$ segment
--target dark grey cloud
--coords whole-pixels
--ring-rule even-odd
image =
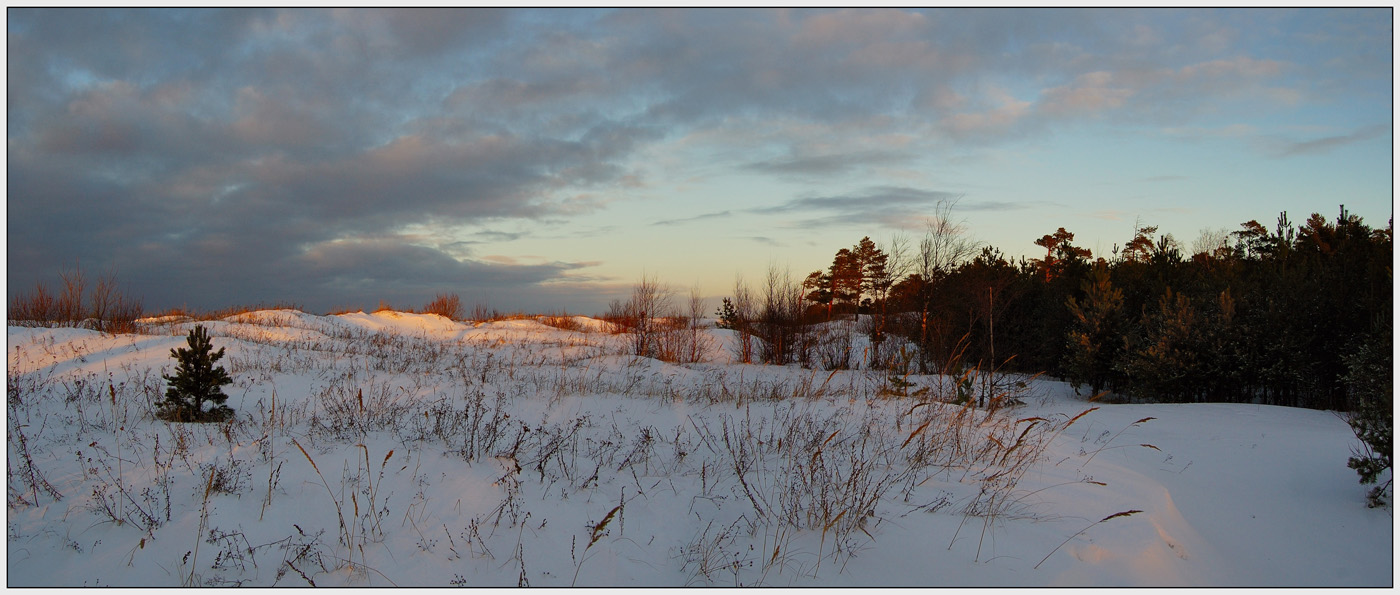
[[[445,226],[565,216],[598,208],[579,193],[630,175],[623,161],[638,143],[657,138],[657,132],[599,116],[577,122],[564,134],[445,111],[443,101],[457,84],[444,65],[473,59],[507,35],[512,13],[487,10],[214,11],[18,9],[10,12],[9,63],[8,239],[10,284],[27,286],[71,265],[116,269],[152,307],[290,300],[321,308],[374,299],[376,293],[394,292],[402,298],[456,286],[510,293],[569,278],[574,265],[500,265],[466,259],[448,242],[436,248],[394,230],[427,222]],[[482,235],[477,240],[509,241],[521,234]]]
[[[729,145],[705,149],[725,156],[719,169],[820,185],[885,168],[912,168],[958,143],[996,143],[1098,118],[1185,126],[1194,115],[1238,105],[1249,111],[1389,90],[1388,27],[1373,23],[1376,12],[1123,10],[878,10],[112,9],[12,9],[7,12],[8,281],[21,288],[66,266],[113,267],[156,307],[290,300],[321,308],[378,300],[390,291],[413,303],[451,286],[508,294],[580,295],[617,289],[579,263],[511,264],[484,261],[493,243],[525,240],[533,234],[598,235],[614,229],[559,230],[557,224],[603,208],[620,190],[672,182],[650,178],[649,148],[711,134]],[[906,224],[950,194],[877,185],[851,194],[814,194],[744,212],[785,217],[803,225],[844,223]],[[1284,146],[1282,156],[1320,150],[1386,132],[1376,130]],[[1260,21],[1293,34],[1265,55],[1249,55]],[[1357,50],[1338,63],[1317,58],[1339,44]],[[1017,204],[966,201],[960,209],[1011,209]],[[730,216],[719,212],[654,223],[672,225]],[[1299,84],[1324,72],[1330,85]]]

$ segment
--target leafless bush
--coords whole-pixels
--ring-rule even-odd
[[[735,349],[738,359],[740,363],[754,363],[754,350],[753,323],[756,318],[753,293],[740,276],[736,276],[734,288],[734,297],[731,303],[733,307],[733,320],[729,321],[730,326],[738,333],[738,344]]]
[[[120,294],[115,296],[104,316],[99,318],[103,323],[105,332],[112,333],[135,333],[138,329],[135,321],[142,317],[142,307],[139,300],[134,300],[124,295]]]
[[[798,360],[802,336],[806,331],[801,303],[802,287],[792,280],[787,270],[770,264],[763,289],[762,306],[757,325],[757,333],[762,342],[760,349],[760,358],[764,363],[782,365]]]
[[[36,323],[40,324],[51,323],[59,320],[55,298],[49,294],[47,288],[41,283],[37,283],[32,293],[20,293],[11,299],[8,315],[11,323],[17,322]]]
[[[438,293],[433,300],[427,303],[423,308],[421,313],[430,314],[436,314],[452,320],[456,320],[460,319],[462,310],[460,299],[456,293]]]
[[[952,219],[958,198],[939,202],[927,223],[925,235],[908,267],[925,281],[924,289],[918,297],[920,322],[918,333],[908,335],[919,340],[921,372],[931,373],[935,365],[946,359],[950,344],[959,331],[934,314],[939,282],[959,266],[974,257],[982,244],[966,235],[966,223]]]
[[[140,301],[124,294],[119,290],[114,274],[108,274],[100,279],[85,302],[85,295],[88,284],[80,269],[60,272],[61,286],[57,294],[51,292],[42,282],[37,283],[32,293],[20,293],[10,300],[8,316],[12,323],[46,326],[83,326],[108,333],[127,333],[135,331],[135,321],[143,315]]]
[[[691,290],[686,304],[688,309],[680,312],[671,308],[674,291],[662,284],[654,277],[644,277],[641,283],[634,287],[632,296],[625,302],[614,300],[603,319],[609,323],[613,333],[629,333],[628,352],[633,355],[649,357],[672,363],[694,363],[702,360],[707,348],[708,337],[703,333],[701,327],[705,312],[705,304],[697,286]]]
[[[676,363],[691,363],[696,362],[694,338],[689,329],[688,318],[673,315],[652,320],[651,328],[653,334],[651,356],[662,361]]]
[[[850,369],[853,344],[851,331],[843,321],[833,324],[823,325],[815,328],[812,334],[815,339],[814,351],[822,368],[826,370],[841,370]]]
[[[631,297],[624,303],[613,301],[607,318],[610,323],[623,328],[631,335],[629,343],[629,353],[636,356],[651,357],[658,357],[661,349],[661,334],[672,324],[662,319],[668,313],[672,297],[672,290],[660,283],[654,275],[644,275],[640,283],[634,286]]]
[[[488,307],[485,303],[477,302],[473,307],[470,316],[470,320],[480,322],[496,319],[500,314],[496,311]]]
[[[615,299],[610,301],[608,310],[599,317],[607,324],[607,329],[612,334],[620,334],[627,333],[637,326],[637,322],[628,308],[628,303]]]
[[[62,291],[56,302],[57,315],[61,320],[70,321],[81,321],[85,319],[83,308],[83,298],[86,282],[79,268],[72,271],[64,271],[60,272],[61,285]]]
[[[691,287],[688,303],[688,339],[682,361],[689,362],[700,362],[708,348],[707,337],[702,331],[701,327],[702,321],[706,313],[706,305],[698,286]]]

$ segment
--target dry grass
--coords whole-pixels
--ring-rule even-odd
[[[537,316],[535,319],[544,325],[561,330],[573,332],[587,332],[590,330],[564,310],[557,313],[551,313]]]
[[[947,509],[988,526],[1023,505],[1029,494],[1017,484],[1041,459],[1051,440],[1080,418],[1015,417],[968,399],[955,406],[956,382],[899,375],[907,388],[888,380],[894,372],[738,370],[693,365],[696,383],[671,384],[640,357],[606,366],[594,360],[621,342],[600,332],[576,337],[586,356],[566,355],[554,343],[455,342],[381,332],[328,333],[309,340],[258,331],[262,321],[222,329],[242,338],[231,372],[250,394],[236,422],[208,428],[176,428],[106,408],[105,402],[150,402],[160,397],[160,384],[133,374],[113,387],[86,377],[12,373],[11,450],[25,452],[16,441],[56,448],[58,435],[36,436],[25,416],[32,399],[62,399],[64,420],[49,420],[48,427],[74,428],[65,444],[81,444],[106,491],[110,517],[155,534],[170,510],[140,496],[144,489],[161,499],[160,482],[185,473],[198,477],[211,510],[220,495],[257,493],[268,518],[289,499],[275,488],[284,465],[291,474],[299,451],[314,471],[338,516],[322,529],[339,537],[323,545],[316,527],[302,523],[243,547],[234,531],[207,543],[254,561],[276,551],[277,577],[325,586],[328,569],[347,569],[359,581],[404,552],[389,549],[408,531],[421,549],[476,563],[519,564],[518,584],[563,581],[525,573],[544,567],[526,554],[549,555],[541,540],[560,539],[557,520],[544,519],[540,501],[616,498],[616,489],[653,498],[662,493],[724,504],[723,512],[697,505],[701,530],[691,542],[669,550],[691,583],[759,584],[837,572],[872,542],[926,481],[976,485],[976,494]],[[404,453],[438,453],[467,465],[500,462],[499,501],[492,510],[463,513],[463,523],[436,535],[433,514],[443,514],[425,476],[395,472]],[[672,426],[638,424],[603,411],[540,418],[530,401],[550,395],[636,398],[638,403],[679,401],[696,405]],[[629,540],[606,538],[623,527],[622,501],[610,500],[611,509],[587,529],[570,585],[580,582],[582,565]],[[14,506],[29,506],[46,494],[38,457],[23,462],[17,453],[10,498]],[[155,452],[135,474],[116,471],[123,458],[86,445],[100,439],[99,445],[155,443]],[[223,585],[239,576],[236,567],[226,572],[195,556],[200,568],[180,566],[181,581]],[[1010,402],[1018,388],[1012,380],[966,375],[996,403]],[[274,381],[284,374],[318,379],[295,399]],[[691,315],[670,321],[682,339],[698,326]],[[411,479],[421,495],[408,504],[393,494]],[[46,346],[27,343],[21,349],[41,352]],[[333,467],[346,466],[337,482]],[[913,390],[913,381],[933,388]]]

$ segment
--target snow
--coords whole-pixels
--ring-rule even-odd
[[[1345,463],[1356,440],[1340,415],[1330,412],[1241,404],[1097,404],[1085,402],[1060,382],[1033,379],[1021,405],[988,413],[899,395],[886,373],[870,370],[828,371],[734,363],[734,331],[708,328],[704,362],[676,364],[626,355],[626,340],[600,321],[576,316],[569,331],[530,318],[463,324],[434,315],[384,312],[319,316],[278,309],[205,322],[235,383],[224,388],[239,418],[231,424],[168,424],[151,416],[192,320],[143,320],[146,335],[111,335],[73,328],[8,328],[8,587],[348,586],[487,587],[533,586],[1136,587],[1392,587],[1393,510],[1366,508],[1363,487]],[[914,375],[905,394],[938,394],[939,378]]]

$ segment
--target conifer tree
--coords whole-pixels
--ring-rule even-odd
[[[830,317],[832,306],[839,303],[852,305],[857,311],[857,318],[863,270],[861,264],[850,249],[842,248],[836,254],[828,273],[832,299],[828,306],[828,317]]]
[[[212,345],[206,330],[197,324],[187,337],[188,348],[171,349],[171,354],[178,362],[175,376],[162,376],[169,383],[165,401],[161,403],[159,417],[168,421],[195,422],[223,421],[233,415],[232,409],[223,404],[227,398],[220,387],[233,382],[222,366],[216,368],[213,364],[224,356],[225,349],[221,348],[216,352],[212,352]],[[203,408],[206,402],[214,405],[207,411]]]
[[[1065,364],[1069,380],[1076,391],[1082,383],[1090,384],[1093,394],[1097,394],[1107,384],[1110,371],[1121,350],[1121,336],[1123,292],[1111,284],[1107,263],[1099,261],[1083,284],[1084,296],[1082,302],[1074,297],[1068,298],[1067,305],[1073,318],[1073,323],[1068,335],[1067,358]]]
[[[821,306],[826,306],[829,320],[833,295],[831,289],[832,284],[830,276],[819,270],[811,273],[804,280],[802,286],[805,293],[804,299]]]
[[[1135,333],[1130,334],[1123,356],[1119,358],[1118,369],[1133,394],[1153,400],[1172,402],[1190,402],[1202,396],[1197,389],[1200,382],[1200,316],[1187,296],[1167,288],[1165,294],[1159,298],[1156,309],[1145,313]]]
[[[1353,448],[1353,456],[1348,459],[1348,467],[1356,470],[1362,484],[1376,484],[1385,470],[1392,468],[1393,444],[1393,376],[1391,326],[1388,321],[1384,325],[1380,325],[1368,335],[1354,353],[1346,358],[1349,370],[1345,380],[1357,404],[1348,421],[1358,439],[1362,442],[1361,448]],[[1392,481],[1387,481],[1367,492],[1368,506],[1375,507],[1385,504],[1384,495]]]

